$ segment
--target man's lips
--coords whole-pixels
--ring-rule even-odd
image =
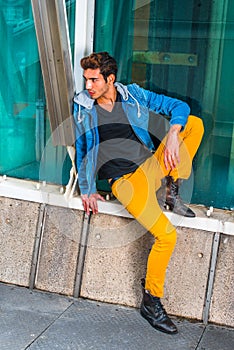
[[[87,92],[91,95],[89,96],[92,96],[96,93],[93,91],[89,91]]]

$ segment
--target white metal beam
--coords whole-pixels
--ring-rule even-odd
[[[74,142],[74,132],[72,112],[72,104],[75,88],[72,66],[70,45],[65,4],[65,0],[49,0],[31,0],[37,37],[41,65],[45,89],[48,110],[52,134],[53,145],[72,145]]]
[[[82,70],[80,66],[80,59],[86,55],[90,54],[93,50],[94,32],[94,22],[95,4],[95,0],[76,0],[76,11],[75,30],[75,34],[74,57],[74,69],[76,92],[83,90],[83,81],[82,74],[83,76]]]

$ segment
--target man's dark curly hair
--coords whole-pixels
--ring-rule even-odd
[[[100,70],[100,74],[102,74],[106,82],[107,82],[107,78],[110,74],[114,74],[114,75],[116,79],[118,69],[116,61],[112,56],[110,56],[108,52],[102,52],[96,53],[94,52],[88,56],[84,57],[80,60],[81,68],[82,66],[83,70],[90,69],[95,69],[99,68]]]

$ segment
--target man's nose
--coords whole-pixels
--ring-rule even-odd
[[[92,82],[89,80],[87,80],[86,83],[86,89],[91,89],[92,85]]]

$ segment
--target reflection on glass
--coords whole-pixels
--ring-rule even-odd
[[[195,203],[230,209],[234,209],[234,191],[233,187],[234,175],[234,83],[233,57],[234,27],[234,2],[224,0],[212,2],[208,0],[184,2],[177,0],[170,3],[160,0],[138,0],[134,1],[96,0],[95,27],[95,51],[108,51],[115,56],[120,66],[118,80],[124,83],[135,82],[148,89],[184,100],[190,105],[192,114],[202,117],[205,127],[205,135],[201,146],[194,163],[194,188],[192,202]]]
[[[0,68],[0,174],[4,174],[15,177],[37,180],[39,179],[40,162],[46,145],[50,137],[50,130],[46,108],[42,76],[40,66],[37,43],[30,1],[22,0],[13,0],[9,1],[0,1],[0,34],[1,46],[0,57],[1,61]],[[49,155],[49,165],[45,180],[57,183],[63,183],[67,181],[69,174],[69,162],[64,162],[64,157],[58,156],[65,153],[60,150],[48,144],[46,148]],[[66,1],[72,47],[74,43],[74,33],[75,1]],[[60,173],[64,167],[64,175]],[[61,176],[58,177],[58,168]]]

